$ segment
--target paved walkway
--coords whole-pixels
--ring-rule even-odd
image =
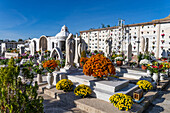
[[[77,108],[73,105],[67,105],[62,102],[61,101],[50,97],[50,96],[43,94],[42,95],[39,91],[39,96],[43,96],[44,100],[43,105],[44,103],[44,112],[47,113],[87,113]]]
[[[159,96],[151,103],[153,104],[150,104],[149,108],[142,113],[170,113],[170,84],[169,84],[164,91],[159,92]]]

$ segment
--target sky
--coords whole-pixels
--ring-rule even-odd
[[[62,26],[65,25],[68,27],[69,32],[74,34],[84,30],[88,30],[91,28],[101,28],[101,24],[113,26],[118,25],[118,19],[121,18],[125,20],[125,24],[131,24],[151,21],[155,19],[159,19],[167,17],[170,13],[170,0],[0,0],[0,39],[18,40],[19,39],[38,38],[42,35],[50,36],[54,36],[60,31]]]

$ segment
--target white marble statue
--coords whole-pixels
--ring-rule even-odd
[[[113,38],[109,37],[105,40],[106,45],[105,48],[105,54],[107,58],[111,52],[112,39]]]
[[[74,47],[75,40],[73,38],[73,34],[69,34],[68,38],[66,40],[66,56],[65,67],[63,68],[68,69],[72,69],[75,67],[73,66],[74,60],[74,53],[75,49],[74,51],[75,45]]]

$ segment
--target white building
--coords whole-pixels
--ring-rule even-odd
[[[105,51],[105,39],[109,37],[113,38],[112,39],[112,50],[118,52],[123,51],[126,55],[127,53],[128,44],[131,43],[132,45],[132,52],[135,56],[138,52],[142,52],[141,48],[142,44],[141,43],[141,39],[144,38],[144,40],[148,40],[148,43],[146,42],[148,46],[148,51],[150,52],[154,52],[157,58],[162,56],[164,51],[165,52],[170,51],[170,14],[169,16],[163,19],[155,20],[148,22],[135,24],[125,25],[123,26],[123,30],[118,26],[105,28],[88,30],[84,31],[80,31],[80,34],[81,38],[85,40],[88,45],[88,49],[92,51],[97,50]]]
[[[29,49],[30,47],[31,54],[34,54],[35,51],[38,51],[42,49],[43,51],[47,50],[51,50],[56,47],[58,47],[61,51],[65,51],[65,43],[67,36],[68,38],[69,33],[68,28],[64,25],[61,29],[61,31],[55,36],[47,36],[43,35],[39,38],[34,38],[30,40]]]

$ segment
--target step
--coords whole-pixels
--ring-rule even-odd
[[[123,76],[124,77],[128,78],[139,79],[143,76],[145,75],[142,75],[138,73],[124,73]],[[145,74],[146,77],[148,75]]]
[[[144,71],[141,71],[130,69],[118,67],[116,67],[116,70],[120,72],[121,73],[137,73],[141,75],[145,75],[148,74]]]
[[[135,113],[142,113],[148,106],[156,97],[158,93],[156,92],[154,92],[150,91],[152,92],[147,92],[144,96],[145,98],[143,102],[139,104],[135,103],[133,105],[131,110],[127,111],[119,111],[118,108],[114,107],[112,103],[104,101],[99,99],[93,98],[86,98],[75,100],[75,102],[77,106],[77,108],[78,108],[87,112],[92,113],[130,113],[128,112]]]
[[[121,93],[125,94],[130,95],[132,96],[134,91],[138,89],[138,85],[133,84],[129,84],[126,88],[125,86],[124,88],[119,90],[115,92],[111,91],[107,91],[102,89],[94,88],[93,91],[92,96],[105,101],[109,102],[109,100],[110,96],[111,96],[116,93]]]

